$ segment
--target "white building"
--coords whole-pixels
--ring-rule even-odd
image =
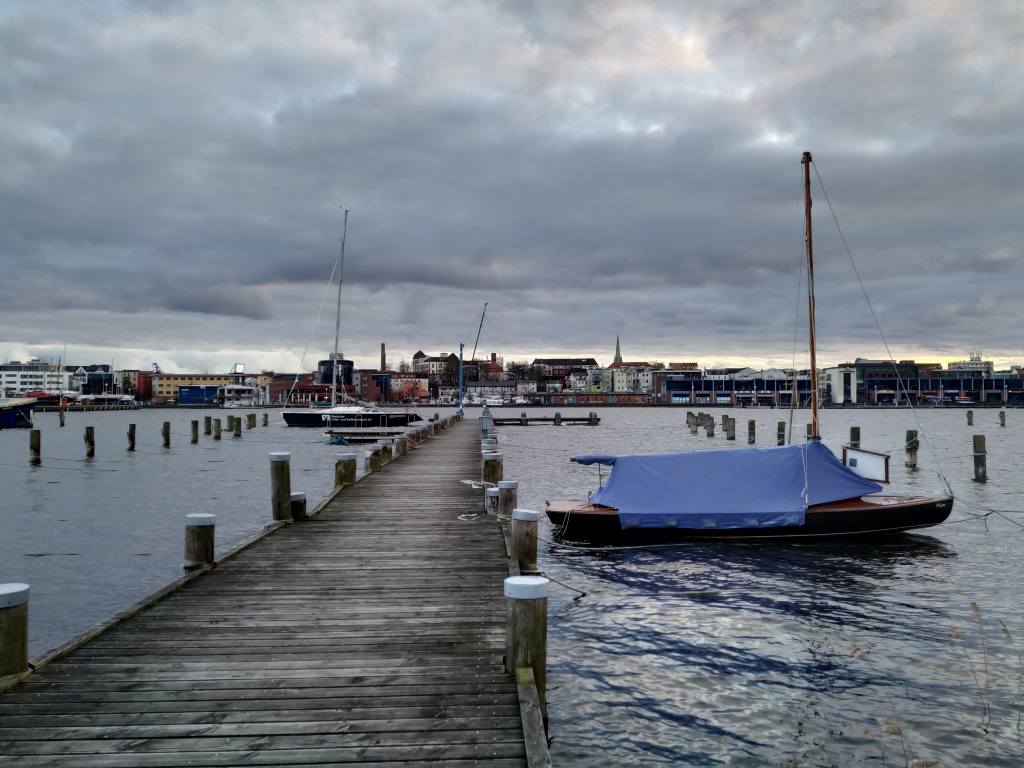
[[[613,373],[612,385],[614,392],[629,393],[651,393],[653,389],[653,371],[648,368],[640,368],[628,366],[624,366],[612,369]]]
[[[839,366],[823,370],[828,383],[830,392],[830,402],[837,405],[848,403],[854,404],[858,402],[857,395],[858,379],[856,366]]]
[[[64,391],[70,389],[70,374],[59,366],[42,362],[35,357],[26,362],[12,361],[0,365],[0,396],[13,397],[23,395],[29,391],[42,390],[48,392]]]
[[[973,353],[969,356],[969,360],[950,362],[947,367],[948,371],[954,373],[959,378],[992,378],[994,369],[994,362],[983,360],[980,353]]]

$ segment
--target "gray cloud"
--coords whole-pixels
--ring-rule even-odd
[[[714,360],[739,357],[783,361],[791,355],[801,237],[800,150],[812,149],[896,354],[959,356],[976,347],[1019,359],[1020,339],[1006,317],[1020,290],[1024,99],[1017,86],[1024,21],[1012,3],[762,3],[733,1],[688,8],[666,3],[495,4],[179,3],[8,3],[0,12],[0,259],[19,287],[5,286],[0,352],[48,351],[66,340],[97,356],[115,346],[131,357],[226,365],[242,354],[261,365],[294,366],[307,338],[340,237],[340,203],[352,209],[345,296],[346,347],[370,363],[382,338],[400,355],[471,344],[480,305],[491,301],[485,343],[511,356],[548,352],[609,353],[617,332],[637,357]],[[819,320],[826,359],[880,353],[880,345],[820,193],[816,188]],[[323,354],[331,336],[328,317],[311,338],[313,357]]]

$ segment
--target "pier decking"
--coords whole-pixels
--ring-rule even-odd
[[[204,766],[357,764],[367,766],[526,766],[526,750],[515,677],[503,671],[505,608],[501,585],[508,569],[504,539],[496,519],[469,515],[481,511],[480,494],[459,481],[480,476],[479,434],[475,421],[461,422],[337,496],[314,519],[281,528],[162,599],[45,666],[0,696],[0,766]]]

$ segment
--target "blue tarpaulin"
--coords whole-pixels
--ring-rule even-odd
[[[605,486],[591,495],[592,502],[617,509],[622,528],[726,528],[796,526],[803,524],[807,506],[854,498],[880,491],[882,486],[862,478],[840,463],[832,453],[817,440],[804,445],[794,446],[620,456],[595,455],[576,457],[579,464],[600,464],[614,467]]]

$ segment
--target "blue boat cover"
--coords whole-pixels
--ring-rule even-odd
[[[618,509],[620,526],[624,528],[729,528],[801,526],[808,506],[858,497],[880,491],[882,486],[862,478],[846,467],[820,441],[810,441],[806,445],[620,456],[595,455],[577,457],[577,463],[611,465],[613,470],[605,486],[591,495],[592,502]]]

